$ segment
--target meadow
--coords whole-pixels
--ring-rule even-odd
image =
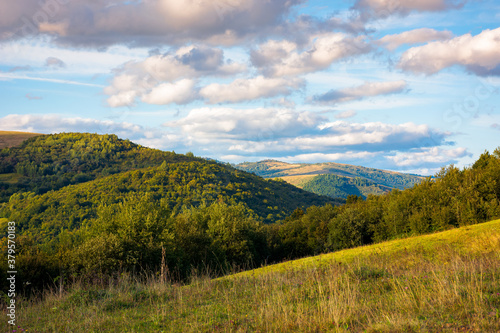
[[[51,289],[29,299],[18,299],[17,327],[2,326],[2,330],[8,332],[447,332],[500,332],[500,219],[428,235],[390,241],[287,262],[211,279],[210,272],[194,272],[190,282],[184,285],[171,283],[158,273],[141,279],[124,272],[116,279],[96,280],[91,284],[79,283],[67,286],[60,281]]]

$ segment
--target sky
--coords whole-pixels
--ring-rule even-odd
[[[347,1],[291,0],[17,0],[0,2],[0,129],[44,133],[76,132],[111,133],[145,146],[181,153],[192,152],[196,155],[232,163],[273,159],[289,162],[337,162],[431,176],[447,165],[468,167],[486,150],[493,152],[500,144],[500,5],[496,0],[353,0]]]

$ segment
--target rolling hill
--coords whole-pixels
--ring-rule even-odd
[[[406,174],[383,170],[358,166],[336,163],[320,163],[316,164],[298,163],[294,164],[272,160],[265,160],[263,161],[250,163],[250,162],[241,163],[235,166],[238,169],[253,173],[265,178],[280,178],[291,184],[317,194],[321,195],[325,195],[336,198],[346,198],[350,195],[358,195],[365,198],[369,195],[379,195],[388,192],[393,189],[398,189],[402,190],[413,186],[421,182],[425,178],[421,176]]]
[[[118,203],[129,193],[150,193],[154,199],[162,199],[164,204],[177,211],[183,206],[195,206],[220,200],[228,202],[242,202],[268,223],[283,218],[297,208],[337,202],[328,198],[315,195],[283,182],[268,180],[226,165],[203,159],[143,147],[126,140],[120,140],[114,135],[68,133],[38,137],[27,140],[19,147],[0,150],[0,197],[5,201],[10,200],[0,212],[2,216],[15,219],[22,230],[37,229],[43,224],[46,232],[53,234],[62,228],[75,229],[84,221],[95,217],[98,205]]]

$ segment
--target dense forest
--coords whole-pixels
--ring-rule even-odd
[[[317,175],[305,183],[301,188],[307,191],[321,195],[325,195],[334,198],[346,198],[351,195],[361,196],[364,200],[370,195],[380,195],[389,192],[392,188],[374,183],[366,179],[358,177],[354,178],[339,176],[332,174],[326,174],[322,175]]]
[[[158,166],[164,163],[172,163],[186,161],[201,160],[203,159],[143,147],[127,140],[121,140],[115,135],[106,135],[71,133],[52,135],[42,135],[26,140],[19,146],[0,150],[0,202],[8,201],[9,197],[14,193],[28,191],[38,194],[42,194],[52,190],[56,190],[72,184],[77,184],[104,177],[121,172],[147,167]]]
[[[5,232],[8,219],[16,221],[18,230],[16,248],[19,279],[24,281],[24,292],[62,281],[85,280],[114,276],[124,271],[131,271],[139,274],[159,272],[163,264],[171,279],[184,280],[197,270],[208,270],[217,275],[235,267],[245,268],[397,238],[433,232],[483,222],[500,216],[500,148],[491,153],[486,152],[471,166],[461,170],[453,166],[445,167],[433,178],[429,178],[410,189],[398,190],[379,196],[349,196],[344,205],[336,205],[327,198],[308,193],[283,182],[263,179],[226,165],[179,155],[179,162],[164,161],[158,166],[142,168],[105,176],[100,175],[89,181],[38,194],[31,192],[15,193],[1,208],[2,226],[1,252],[7,254]],[[3,260],[0,275],[7,271]],[[55,152],[52,160],[63,161]],[[89,137],[82,135],[81,141]]]

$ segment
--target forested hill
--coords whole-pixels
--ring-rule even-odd
[[[82,133],[64,133],[53,135],[43,135],[26,140],[19,146],[0,150],[0,202],[6,202],[13,193],[25,191],[30,191],[40,195],[51,190],[56,190],[71,184],[77,184],[118,173],[139,168],[158,166],[164,163],[171,163],[187,161],[202,160],[198,158],[143,147],[127,140],[121,140],[115,135],[102,135]]]
[[[359,195],[365,198],[371,194],[377,195],[389,192],[392,188],[402,190],[406,188],[410,188],[421,182],[425,178],[420,176],[352,165],[335,163],[319,163],[315,164],[299,163],[294,164],[273,160],[265,160],[260,162],[248,163],[250,162],[241,163],[235,166],[238,169],[253,173],[265,178],[280,178],[296,186],[320,195],[345,198],[350,195]]]
[[[270,222],[283,218],[298,208],[340,202],[304,191],[282,181],[267,180],[224,164],[193,157],[141,147],[129,141],[119,139],[113,135],[77,134],[73,133],[39,137],[27,141],[19,148],[1,150],[1,180],[2,194],[5,201],[9,200],[0,211],[1,216],[17,221],[20,230],[30,230],[46,236],[56,234],[64,229],[78,229],[82,223],[96,217],[99,205],[115,205],[131,194],[138,195],[147,193],[153,200],[161,200],[165,207],[178,212],[181,208],[221,201],[234,204],[242,202],[265,221]]]

